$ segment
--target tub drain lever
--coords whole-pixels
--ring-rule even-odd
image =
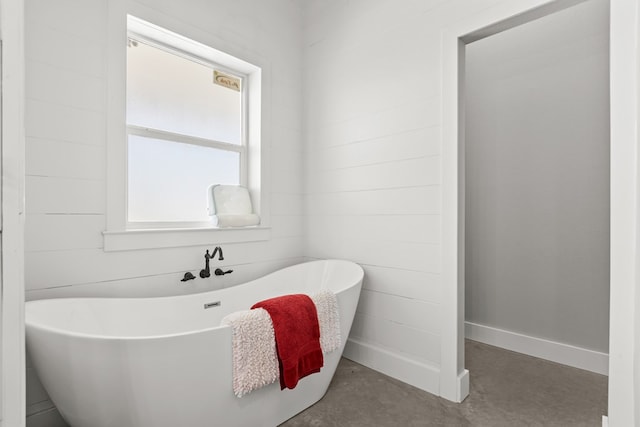
[[[223,271],[222,269],[218,268],[215,269],[214,274],[217,276],[221,276],[227,274],[229,274],[233,272],[233,270],[231,270]]]

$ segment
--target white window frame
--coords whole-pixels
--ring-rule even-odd
[[[267,163],[261,154],[266,152],[264,133],[269,130],[261,107],[265,102],[263,91],[268,74],[268,66],[263,59],[244,51],[237,55],[233,47],[217,40],[209,33],[205,33],[165,15],[154,13],[148,9],[128,10],[122,3],[117,2],[121,7],[110,8],[107,75],[108,86],[107,101],[107,172],[106,229],[103,233],[105,251],[111,251],[162,248],[269,240],[270,236],[270,222],[267,174],[265,170]],[[127,222],[127,175],[128,133],[180,142],[173,133],[126,125],[126,48],[129,36],[172,52],[185,55],[210,65],[215,64],[222,71],[241,76],[245,87],[243,103],[243,140],[241,146],[194,137],[182,136],[187,143],[210,146],[222,146],[226,149],[243,150],[241,157],[241,183],[249,188],[254,210],[261,218],[261,224],[255,227],[235,228],[217,228],[211,223],[151,223]],[[233,56],[208,46],[214,46],[234,52]]]
[[[182,58],[225,73],[232,75],[241,79],[241,140],[239,145],[216,140],[156,129],[126,124],[127,134],[127,142],[130,135],[200,146],[238,153],[240,158],[239,173],[239,185],[247,186],[248,179],[247,166],[247,107],[249,100],[247,95],[249,91],[247,75],[211,60],[200,57],[192,53],[140,33],[131,28],[138,29],[149,24],[130,16],[128,22],[128,38]],[[211,227],[211,222],[181,222],[177,221],[167,222],[158,222],[130,221],[127,217],[126,229],[152,229],[175,228],[204,228]]]

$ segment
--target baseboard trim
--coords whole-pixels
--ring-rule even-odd
[[[469,339],[555,362],[604,375],[608,375],[608,367],[609,359],[608,354],[534,337],[469,322],[465,322],[465,335]]]
[[[458,376],[457,381],[457,402],[461,403],[469,395],[470,387],[469,371],[465,368],[462,373]]]
[[[439,395],[439,389],[440,371],[439,367],[415,360],[372,344],[363,342],[356,339],[350,338],[347,342],[343,354],[344,357],[406,383],[435,395]]]
[[[602,420],[602,427],[608,427],[608,417],[603,415]]]
[[[69,427],[68,425],[61,416],[55,407],[53,407],[33,414],[26,417],[26,427]]]

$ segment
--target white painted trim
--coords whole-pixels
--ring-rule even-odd
[[[613,427],[640,426],[636,408],[640,396],[636,395],[638,361],[639,355],[635,353],[634,342],[640,326],[635,320],[640,308],[637,295],[638,241],[638,189],[638,119],[640,111],[638,48],[640,39],[640,9],[637,0],[611,0],[610,62],[611,96],[610,106],[611,132],[611,190],[610,275],[609,368],[608,423]]]
[[[439,386],[440,371],[438,367],[427,363],[414,360],[384,348],[360,341],[351,337],[347,342],[343,353],[343,357],[355,361],[368,367],[418,388],[433,394],[438,394]]]
[[[0,0],[0,32],[3,43],[2,56],[2,213],[2,256],[1,327],[1,416],[0,427],[20,427],[25,425],[25,351],[24,328],[24,191],[25,145],[24,116],[25,95],[24,91],[25,71],[24,48],[24,0]]]
[[[105,251],[188,246],[211,243],[213,238],[216,243],[233,243],[266,240],[270,238],[270,200],[269,147],[271,131],[269,106],[271,102],[270,79],[271,68],[268,60],[255,52],[240,48],[235,44],[219,38],[212,33],[187,25],[173,17],[138,3],[121,0],[111,0],[108,8],[107,75],[107,178],[106,231],[103,235]],[[127,24],[129,14],[146,21],[143,27],[137,19],[136,30],[147,36],[166,30],[181,36],[185,42],[179,47],[191,50],[195,49],[198,56],[209,58],[212,49],[205,48],[212,45],[218,52],[214,62],[223,62],[234,58],[230,68],[237,67],[246,77],[246,86],[249,100],[246,113],[247,127],[246,163],[247,183],[255,212],[260,215],[261,227],[229,232],[216,229],[184,229],[182,234],[177,234],[175,229],[170,231],[177,240],[168,239],[165,230],[150,229],[144,230],[127,230],[126,215],[126,112],[125,108],[126,68],[126,52]],[[239,236],[239,240],[233,240],[233,236]]]
[[[214,148],[223,151],[228,151],[238,153],[244,157],[247,148],[243,145],[233,144],[225,142],[183,134],[175,133],[168,131],[142,127],[134,125],[128,125],[127,130],[129,135],[134,135],[146,138],[164,140],[162,141],[176,142],[210,148]],[[241,183],[242,185],[246,185],[246,183]]]
[[[465,333],[467,338],[498,347],[574,367],[604,375],[608,375],[608,367],[609,359],[608,354],[531,336],[478,324],[470,322],[465,322]]]
[[[460,274],[459,266],[465,264],[458,259],[464,256],[463,242],[459,241],[459,228],[464,222],[460,223],[459,208],[460,197],[459,193],[458,170],[459,153],[458,140],[459,129],[458,124],[459,80],[457,76],[461,61],[462,43],[456,30],[443,34],[443,115],[442,153],[442,288],[441,331],[441,358],[439,395],[449,400],[458,402],[462,392],[458,387],[458,377],[464,366],[464,334],[460,330],[464,314],[464,274]]]
[[[584,0],[520,0],[516,2],[501,2],[472,16],[465,20],[459,21],[443,31],[442,44],[442,118],[442,260],[442,287],[441,334],[442,338],[441,351],[440,396],[453,401],[460,401],[461,394],[459,377],[464,369],[464,182],[461,176],[464,148],[464,130],[460,125],[463,121],[463,94],[460,88],[460,78],[464,70],[464,44],[468,43],[511,28],[582,2]]]
[[[235,75],[239,73],[244,77],[258,70],[256,66],[235,56],[216,49],[212,49],[209,45],[199,42],[192,38],[176,32],[170,31],[167,27],[157,25],[140,18],[136,12],[129,12],[133,13],[127,16],[127,26],[128,32],[154,42],[163,45],[167,39],[171,39],[170,50],[176,50],[190,57],[194,56],[204,64],[213,65],[219,69],[220,66],[227,67],[221,71],[231,72]],[[152,20],[156,21],[156,17]]]
[[[268,227],[245,227],[243,228],[201,228],[179,229],[146,229],[119,231],[107,231],[103,232],[105,252],[145,249],[182,247],[203,245],[253,242],[270,240],[272,230]]]
[[[462,402],[469,395],[470,389],[470,382],[469,371],[465,368],[462,373],[458,375],[457,384],[457,388],[458,394],[456,397],[456,402]]]
[[[603,415],[602,420],[602,427],[608,427],[609,423],[608,422],[608,417]]]
[[[636,283],[638,235],[638,122],[640,97],[638,93],[640,26],[639,8],[637,0],[611,0],[610,78],[611,82],[611,227],[609,389],[608,423],[614,427],[622,427],[640,424],[635,413],[636,390],[635,370],[640,364],[634,360],[634,344],[638,326],[633,322],[640,308],[636,294]],[[455,396],[458,366],[462,349],[458,341],[448,335],[455,336],[460,320],[460,299],[464,294],[458,263],[459,243],[456,225],[459,220],[457,163],[458,159],[458,78],[459,56],[455,54],[459,38],[475,32],[485,31],[493,25],[515,15],[521,23],[526,13],[535,7],[552,4],[566,5],[574,2],[524,0],[516,2],[503,2],[488,10],[472,22],[461,23],[443,36],[443,186],[442,190],[443,198],[443,291],[442,346],[441,393],[444,397]]]

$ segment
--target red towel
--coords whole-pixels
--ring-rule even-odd
[[[269,314],[273,322],[280,372],[280,381],[281,389],[287,388],[293,389],[301,378],[320,371],[323,364],[323,355],[320,344],[320,332],[316,308],[310,297],[303,294],[292,294],[268,299],[254,304],[251,308],[264,308]]]

